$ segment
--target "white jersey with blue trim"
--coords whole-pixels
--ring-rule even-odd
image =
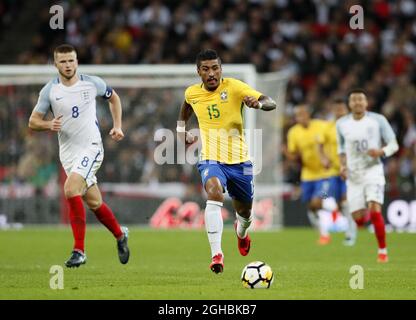
[[[44,114],[51,110],[55,118],[62,115],[62,127],[58,134],[58,138],[60,150],[60,156],[61,162],[70,160],[74,155],[78,151],[93,144],[98,144],[102,141],[96,114],[96,97],[101,96],[108,100],[112,95],[112,90],[101,78],[94,76],[82,75],[78,75],[79,80],[71,86],[65,86],[56,78],[45,85],[40,92],[38,101],[34,109],[34,111]]]
[[[338,154],[342,153],[346,154],[348,174],[348,178],[358,183],[364,179],[374,179],[379,183],[385,184],[383,165],[380,158],[373,158],[367,154],[368,150],[373,149],[382,149],[383,143],[387,144],[396,139],[394,132],[387,120],[383,115],[371,112],[367,112],[360,120],[355,120],[351,113],[339,119],[336,123],[338,146]]]

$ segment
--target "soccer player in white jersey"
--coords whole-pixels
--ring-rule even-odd
[[[347,180],[347,198],[349,209],[358,225],[363,225],[367,209],[370,214],[371,221],[373,225],[378,244],[378,257],[377,261],[383,263],[388,262],[384,219],[381,213],[384,200],[384,188],[386,183],[381,158],[388,157],[394,154],[398,149],[398,144],[394,132],[387,120],[383,115],[367,111],[368,103],[365,91],[361,89],[353,89],[348,96],[348,104],[352,113],[339,119],[336,124],[338,145],[338,152],[340,156],[341,165],[340,169],[342,177]]]
[[[40,92],[38,101],[29,119],[29,128],[38,131],[50,130],[58,133],[60,160],[67,176],[64,186],[64,191],[70,210],[70,221],[74,239],[74,247],[70,257],[64,264],[68,267],[78,267],[86,262],[86,258],[84,246],[86,226],[86,215],[83,200],[95,214],[98,220],[108,228],[117,240],[117,246],[120,263],[125,264],[129,259],[129,250],[127,245],[128,229],[120,226],[111,209],[103,202],[100,190],[97,185],[96,173],[100,167],[103,160],[104,152],[96,112],[96,96],[101,96],[109,101],[109,105],[113,121],[113,127],[109,134],[116,141],[120,141],[124,136],[122,129],[122,111],[120,99],[116,92],[112,89],[99,77],[77,74],[78,63],[75,48],[70,45],[64,44],[57,47],[54,51],[54,63],[59,73],[57,77],[46,84]],[[45,117],[48,111],[52,111],[53,119],[48,121]]]

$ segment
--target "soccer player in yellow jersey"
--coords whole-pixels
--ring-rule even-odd
[[[319,217],[318,211],[322,209],[332,212],[338,209],[337,205],[334,198],[329,196],[330,192],[330,187],[329,178],[338,174],[330,167],[328,158],[321,151],[322,146],[326,143],[326,132],[328,125],[326,121],[311,119],[311,115],[308,106],[304,105],[299,105],[295,107],[295,117],[297,124],[290,128],[288,135],[288,143],[286,155],[290,160],[296,160],[300,159],[302,167],[301,176],[302,202],[308,202],[308,216],[312,224],[318,228],[320,233],[319,244],[324,245],[330,242],[329,232],[328,231]]]
[[[243,106],[267,111],[276,109],[276,103],[270,98],[255,90],[243,82],[232,78],[222,78],[221,60],[215,51],[209,49],[199,52],[196,61],[198,74],[203,82],[188,87],[185,92],[185,100],[181,108],[177,129],[179,138],[187,143],[192,143],[197,140],[191,133],[186,131],[185,126],[192,114],[196,115],[199,125],[202,147],[198,168],[208,197],[205,212],[205,224],[211,249],[211,258],[210,269],[216,273],[222,272],[224,267],[224,255],[221,248],[221,242],[223,226],[221,211],[224,199],[223,193],[227,190],[233,201],[233,206],[236,211],[236,221],[234,225],[237,234],[239,253],[244,256],[249,253],[251,241],[247,231],[252,221],[251,213],[254,187],[253,180],[252,164],[249,158],[248,149],[244,141],[243,130]]]
[[[347,189],[345,180],[340,176],[340,163],[338,153],[338,148],[336,126],[336,121],[342,117],[349,113],[346,102],[341,98],[336,98],[331,103],[331,111],[334,117],[334,121],[329,121],[326,133],[326,139],[327,143],[323,152],[328,155],[328,167],[335,171],[335,175],[329,178],[330,186],[329,195],[334,197],[338,204],[338,208],[340,208],[343,214],[347,219],[348,223],[348,227],[346,231],[344,245],[351,246],[355,244],[357,226],[348,209],[346,198],[346,193]]]

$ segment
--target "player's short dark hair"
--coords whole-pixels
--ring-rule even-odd
[[[58,53],[65,53],[76,52],[76,50],[72,45],[68,44],[64,44],[60,45],[54,49],[54,55]]]
[[[366,97],[367,95],[367,94],[365,90],[361,88],[355,88],[351,90],[350,90],[348,94],[348,98],[350,98],[351,94],[361,93],[365,95]]]
[[[201,64],[202,61],[219,59],[218,60],[219,64],[221,64],[221,62],[220,58],[215,50],[211,49],[208,49],[200,51],[197,55],[196,60],[197,69],[198,68],[199,68]]]

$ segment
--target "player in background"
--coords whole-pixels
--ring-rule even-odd
[[[84,244],[86,228],[86,215],[83,200],[95,214],[98,220],[108,228],[117,240],[117,244],[119,259],[123,265],[129,261],[129,251],[127,243],[128,231],[126,227],[120,227],[111,209],[103,202],[100,190],[97,185],[96,173],[101,165],[104,153],[98,121],[96,115],[96,95],[108,100],[113,122],[113,127],[109,133],[114,141],[120,141],[124,136],[122,129],[122,111],[120,99],[116,92],[112,89],[99,77],[77,74],[78,63],[75,48],[66,44],[57,47],[54,51],[54,64],[58,71],[58,76],[46,84],[40,92],[38,101],[29,119],[29,127],[36,131],[50,130],[58,134],[60,160],[67,176],[64,186],[64,191],[70,210],[70,221],[74,239],[74,246],[70,258],[64,263],[68,267],[78,267],[86,262],[86,257]],[[45,117],[50,110],[54,118],[50,121]]]
[[[384,219],[381,213],[384,200],[384,188],[386,183],[381,159],[393,155],[399,148],[394,132],[387,120],[383,115],[367,111],[368,103],[365,91],[361,89],[354,89],[349,93],[348,102],[351,113],[339,119],[336,123],[338,146],[338,151],[341,163],[340,170],[342,177],[347,180],[347,198],[349,209],[358,225],[362,225],[365,219],[366,209],[370,212],[370,216],[378,243],[378,257],[377,261],[383,263],[388,262],[388,257]]]
[[[212,260],[209,268],[216,273],[222,272],[224,267],[224,256],[221,246],[223,223],[221,212],[224,200],[223,193],[227,190],[232,199],[237,221],[234,226],[237,234],[239,253],[244,256],[249,253],[251,241],[247,231],[252,221],[252,204],[254,191],[252,166],[243,134],[243,106],[267,111],[276,109],[276,104],[272,99],[253,89],[246,84],[236,79],[222,77],[222,68],[220,58],[214,50],[204,50],[197,55],[196,62],[198,74],[203,82],[188,87],[185,92],[185,98],[180,111],[177,129],[179,139],[188,143],[193,143],[196,139],[185,127],[192,114],[195,114],[198,120],[201,137],[202,147],[198,169],[202,179],[202,183],[208,196],[205,212],[205,224],[211,251]]]
[[[301,179],[302,201],[307,203],[308,207],[308,217],[312,225],[318,229],[320,234],[318,244],[325,245],[330,242],[330,237],[329,232],[322,219],[319,211],[323,209],[332,213],[339,209],[334,198],[330,196],[330,185],[329,178],[336,175],[334,169],[330,167],[328,158],[321,151],[322,146],[326,143],[325,138],[325,132],[328,126],[326,121],[315,119],[311,119],[311,113],[307,105],[298,105],[294,109],[296,123],[293,127],[289,129],[287,147],[284,151],[287,158],[292,161],[301,160]]]
[[[335,172],[335,176],[329,177],[330,187],[329,195],[336,199],[338,206],[342,213],[347,218],[348,226],[345,235],[344,245],[348,246],[352,246],[355,244],[357,228],[356,224],[351,214],[348,209],[348,205],[346,199],[346,182],[340,175],[340,163],[338,153],[338,148],[336,126],[336,121],[349,113],[347,103],[343,100],[345,99],[337,98],[331,102],[331,110],[334,117],[334,121],[328,121],[328,126],[326,132],[326,136],[325,140],[327,143],[320,148],[320,151],[329,157],[322,155],[323,163],[326,168],[330,168]]]

